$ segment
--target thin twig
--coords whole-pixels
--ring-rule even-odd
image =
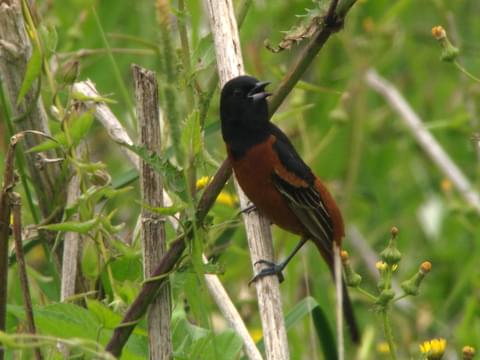
[[[63,248],[63,256],[61,280],[61,294],[60,298],[62,302],[70,298],[75,295],[76,290],[78,266],[80,254],[81,244],[83,240],[79,232],[66,232],[65,234]],[[80,188],[81,176],[76,173],[72,177],[68,185],[67,192],[67,200],[66,205],[67,207],[77,202],[78,199],[81,193]],[[85,144],[81,143],[76,150],[77,156],[81,156],[82,150]],[[79,221],[79,213],[74,213],[70,220],[75,221]]]
[[[9,194],[12,190],[15,182],[14,169],[15,148],[18,140],[15,136],[11,138],[5,159],[3,182],[3,184],[0,195],[0,331],[6,331],[6,312],[8,283],[8,243],[10,228],[10,198]],[[0,347],[0,360],[3,360],[4,356],[4,352],[3,347]]]
[[[24,256],[23,250],[22,235],[21,208],[21,198],[18,193],[12,192],[10,198],[13,215],[13,231],[17,261],[17,267],[18,269],[23,298],[26,317],[28,332],[33,335],[35,335],[36,331],[33,312],[32,303]],[[42,355],[39,347],[35,347],[34,350],[35,358],[38,360],[42,360]]]
[[[158,98],[158,86],[155,74],[151,71],[144,69],[137,65],[132,65],[135,90],[136,109],[140,132],[140,144],[146,147],[151,152],[159,155],[161,150],[161,140]],[[170,288],[167,282],[149,308],[147,317],[149,344],[149,359],[171,359],[173,350],[170,329],[171,317]],[[156,266],[166,251],[165,218],[143,206],[141,216],[141,227],[144,267],[144,275],[147,280],[152,275]],[[141,161],[140,181],[141,187],[141,202],[151,207],[163,207],[163,188],[161,174],[157,173],[148,163]]]
[[[470,182],[437,141],[425,127],[421,119],[414,111],[397,89],[385,79],[378,74],[374,69],[370,69],[366,74],[365,79],[369,86],[383,96],[389,104],[400,116],[411,132],[413,136],[419,144],[435,164],[452,183],[464,199],[476,212],[480,213],[480,196],[473,188]]]
[[[338,30],[335,26],[328,26],[332,22],[342,24],[350,8],[355,4],[356,0],[344,0],[336,7],[337,0],[333,0],[330,4],[328,13],[323,25],[302,50],[278,86],[269,102],[269,110],[271,115],[276,111],[312,62],[323,47],[323,46],[333,33]],[[335,14],[333,15],[333,10],[335,10]],[[328,19],[333,16],[334,19]]]
[[[215,301],[221,312],[228,322],[242,339],[244,344],[243,347],[245,354],[250,360],[262,360],[261,354],[250,335],[246,326],[241,318],[241,316],[231,301],[225,289],[222,285],[218,277],[218,276],[206,274],[205,276],[208,289]],[[203,260],[206,264],[208,261],[204,255]]]
[[[343,326],[343,288],[342,284],[343,280],[342,269],[342,264],[340,256],[340,247],[335,243],[333,244],[334,264],[334,275],[336,295],[336,320],[337,340],[338,356],[338,360],[344,360],[345,357]]]

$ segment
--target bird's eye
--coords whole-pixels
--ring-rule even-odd
[[[243,94],[242,90],[238,89],[236,89],[233,91],[233,95],[236,97],[241,97]]]

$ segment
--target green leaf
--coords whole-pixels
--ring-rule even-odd
[[[82,140],[88,132],[93,122],[94,118],[93,113],[93,109],[88,111],[83,112],[78,116],[72,118],[69,123],[69,130],[72,142],[75,147]],[[54,135],[54,139],[49,139],[45,141],[34,147],[30,148],[28,152],[40,152],[58,148],[68,146],[67,140],[66,136],[64,132],[60,132]],[[105,167],[103,164],[101,168]]]
[[[79,116],[73,117],[69,123],[69,129],[71,137],[72,137],[73,145],[77,145],[81,139],[83,139],[88,132],[93,122],[94,118],[93,113],[93,109],[82,112]]]
[[[42,24],[39,28],[39,33],[45,48],[46,49],[51,53],[55,52],[58,42],[58,35],[55,26],[54,26],[50,24],[46,26]]]
[[[201,128],[199,118],[199,112],[195,109],[187,118],[183,129],[181,139],[183,148],[185,153],[190,155],[190,157],[196,157],[201,151],[203,146],[202,139]]]
[[[173,341],[175,359],[189,360],[192,359],[236,359],[242,347],[242,341],[234,331],[230,329],[224,331],[216,335],[210,330],[191,324],[185,318],[181,318],[173,322],[172,342]]]
[[[34,306],[35,321],[37,328],[42,332],[51,335],[64,338],[71,337],[88,338],[94,340],[97,338],[100,328],[100,324],[94,315],[87,310],[77,305],[65,303],[58,303],[49,305],[43,307],[39,306]],[[25,319],[25,312],[22,306],[8,306],[8,312],[21,319]]]
[[[178,196],[182,201],[187,202],[188,200],[188,196],[186,190],[187,188],[183,171],[174,165],[166,158],[161,158],[155,153],[150,151],[144,146],[131,145],[123,144],[129,149],[138,155],[141,159],[147,163],[158,173],[162,174],[164,182],[164,186],[170,191]]]
[[[32,86],[34,80],[40,76],[42,65],[42,58],[40,50],[35,46],[34,46],[32,54],[27,64],[25,75],[21,86],[19,92],[16,103],[18,105],[20,104]]]
[[[89,310],[73,304],[65,303],[58,303],[45,306],[34,306],[35,321],[37,329],[41,334],[62,338],[75,339],[79,339],[77,349],[82,351],[82,345],[81,340],[87,340],[101,344],[100,348],[106,345],[112,334],[111,326],[120,316],[112,312],[107,308],[98,303],[95,304],[90,301],[88,302]],[[147,356],[147,340],[144,331],[136,329],[130,338],[124,349],[122,358],[129,359],[145,359]],[[10,305],[7,312],[18,319],[25,320],[25,312],[23,306]],[[108,322],[104,317],[109,316]]]
[[[201,71],[206,69],[212,65],[215,61],[215,53],[213,44],[212,35],[208,34],[200,39],[198,45],[195,49],[193,53],[192,58],[197,59],[195,71]]]
[[[172,216],[181,211],[185,209],[185,206],[181,206],[159,207],[152,207],[147,204],[142,204],[142,208],[143,207],[155,213],[165,216]]]
[[[75,232],[85,234],[97,225],[100,219],[96,218],[86,221],[82,222],[72,221],[67,221],[65,222],[40,226],[40,229],[43,229],[55,231],[70,232]]]
[[[53,149],[59,148],[65,145],[66,141],[65,137],[63,133],[59,133],[58,136],[54,136],[54,139],[48,139],[41,143],[29,149],[28,150],[29,153],[34,152],[40,152],[47,151]]]
[[[76,100],[84,102],[91,101],[98,103],[114,104],[118,103],[114,100],[106,97],[100,96],[88,96],[80,92],[73,91],[71,95],[73,100]]]

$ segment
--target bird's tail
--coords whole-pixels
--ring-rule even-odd
[[[360,344],[360,333],[353,308],[348,289],[345,282],[345,278],[342,278],[343,304],[343,308],[344,318],[348,328],[351,339],[355,344]],[[321,243],[313,240],[322,256],[327,263],[331,272],[333,279],[335,279],[334,272],[333,251],[326,252]]]

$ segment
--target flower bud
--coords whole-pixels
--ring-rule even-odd
[[[442,26],[436,26],[432,28],[432,35],[439,43],[442,49],[441,60],[444,61],[451,62],[455,60],[459,53],[459,49],[452,45],[448,38],[447,34],[445,30]]]
[[[430,271],[432,266],[430,262],[426,261],[421,264],[421,265],[417,273],[411,278],[401,283],[401,287],[405,293],[405,294],[414,296],[418,295],[420,286],[426,274]]]
[[[380,254],[382,260],[388,264],[393,266],[398,264],[400,262],[401,258],[401,254],[399,250],[398,251],[396,243],[396,239],[398,232],[398,228],[394,227],[392,227],[391,232],[391,238],[387,247]]]
[[[463,360],[471,360],[474,358],[475,354],[475,350],[473,347],[469,346],[464,346],[462,350],[462,352]]]
[[[354,271],[350,263],[348,251],[342,250],[340,254],[344,269],[345,273],[345,280],[347,285],[351,287],[357,287],[361,282],[362,278],[359,274]]]

